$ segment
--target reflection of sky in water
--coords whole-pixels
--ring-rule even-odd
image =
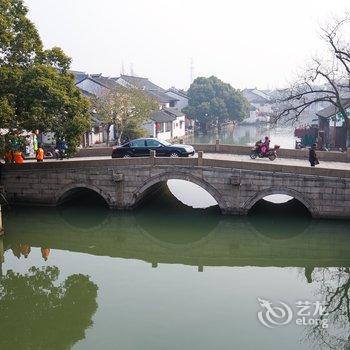
[[[169,189],[174,196],[184,204],[190,206],[194,208],[204,208],[212,206],[217,205],[217,203],[213,197],[205,190],[196,184],[183,180],[169,180],[167,183]]]

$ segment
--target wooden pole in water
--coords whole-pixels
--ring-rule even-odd
[[[0,207],[0,236],[4,234],[4,230],[2,221],[2,217],[1,204]]]
[[[4,239],[0,238],[0,276],[1,278],[3,274],[2,271],[2,265],[4,262],[4,249],[3,240]]]

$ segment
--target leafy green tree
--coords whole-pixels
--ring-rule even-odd
[[[151,113],[159,108],[157,101],[143,90],[135,88],[128,88],[121,86],[117,86],[117,87],[107,90],[98,96],[92,97],[92,102],[94,109],[100,120],[106,123],[107,134],[108,136],[111,125],[115,125],[117,133],[117,141],[119,145],[123,137],[134,137],[143,136],[142,124],[149,120]],[[109,139],[108,138],[107,143],[108,145]]]
[[[25,130],[29,131],[38,129],[42,132],[54,132],[57,137],[64,138],[70,149],[75,149],[79,145],[82,134],[90,128],[89,102],[79,91],[75,86],[73,76],[69,72],[71,60],[61,49],[56,47],[49,50],[44,50],[40,37],[34,25],[27,17],[28,10],[24,5],[22,0],[0,0],[0,127],[19,132]]]
[[[249,104],[240,91],[235,89],[229,84],[223,82],[219,79],[213,76],[209,77],[210,78],[199,77],[192,83],[188,91],[189,105],[184,108],[183,112],[196,121],[200,123],[202,132],[206,132],[209,126],[216,126],[219,130],[222,123],[230,121],[241,121],[247,116],[249,109]]]

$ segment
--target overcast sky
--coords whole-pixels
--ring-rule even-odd
[[[195,77],[215,75],[237,88],[253,87],[266,88],[280,87],[290,80],[297,69],[309,58],[320,51],[319,26],[332,15],[340,15],[350,8],[350,0],[245,0],[241,1],[233,0],[38,0],[24,0],[30,10],[29,16],[39,29],[45,47],[59,46],[73,58],[72,68],[92,73],[102,73],[108,76],[117,76],[121,73],[123,61],[125,73],[130,73],[131,64],[136,75],[146,77],[165,88],[172,86],[188,88],[190,81],[190,62],[193,57]]]

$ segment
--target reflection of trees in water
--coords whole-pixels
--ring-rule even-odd
[[[339,350],[344,349],[350,349],[350,296],[349,292],[350,286],[350,271],[349,267],[341,267],[339,268],[320,268],[315,270],[312,275],[313,279],[319,286],[317,293],[325,302],[325,312],[321,319],[327,320],[329,327],[324,329],[321,325],[316,325],[309,329],[306,334],[307,338],[319,348],[324,349],[334,349]]]
[[[72,275],[60,284],[56,283],[60,273],[57,267],[36,268],[32,266],[26,274],[17,273],[10,270],[0,279],[0,327],[1,331],[0,340],[0,349],[51,349],[69,349],[78,341],[85,338],[85,330],[92,325],[92,317],[98,308],[96,300],[98,287],[87,276],[80,274]]]

